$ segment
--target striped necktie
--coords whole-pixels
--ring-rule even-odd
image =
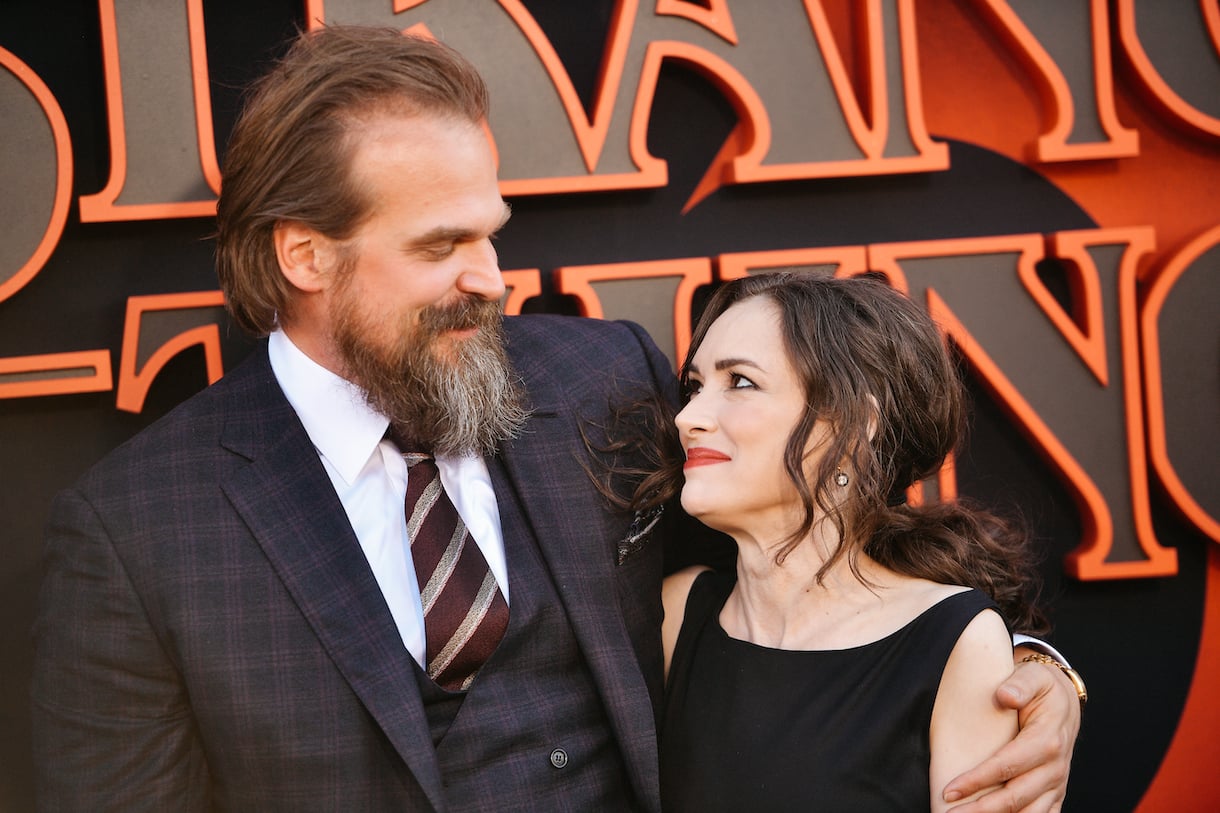
[[[423,605],[426,640],[426,673],[442,688],[454,692],[467,690],[481,667],[495,649],[507,628],[509,610],[502,593],[478,545],[474,542],[444,489],[434,459],[424,454],[404,453],[409,468],[405,507],[409,540]]]

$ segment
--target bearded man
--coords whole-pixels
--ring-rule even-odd
[[[118,449],[57,498],[48,532],[47,575],[40,601],[33,697],[39,801],[48,809],[259,810],[659,810],[656,715],[662,692],[660,583],[663,545],[604,500],[587,475],[589,433],[607,422],[612,394],[674,397],[671,366],[638,326],[549,316],[499,318],[504,288],[491,239],[508,219],[485,129],[486,89],[471,65],[443,45],[381,29],[335,27],[302,37],[255,89],[231,137],[218,213],[218,272],[233,319],[266,342],[238,368]],[[1075,734],[1074,693],[1052,689],[1051,671],[1034,667],[1023,685],[1032,695],[1042,679],[1042,728]],[[1071,748],[1026,762],[1057,778],[1038,785],[1056,788]],[[1046,735],[1024,748],[1048,752]],[[644,465],[625,456],[615,466]]]

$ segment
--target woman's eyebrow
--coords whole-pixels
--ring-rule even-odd
[[[738,366],[747,366],[761,371],[765,370],[758,364],[751,360],[743,358],[724,358],[716,361],[715,368],[718,372],[728,368]]]

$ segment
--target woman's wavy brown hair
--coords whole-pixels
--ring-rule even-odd
[[[918,506],[906,505],[902,497],[909,486],[935,473],[960,440],[965,414],[965,391],[941,333],[924,309],[873,275],[845,278],[813,273],[782,272],[745,277],[725,284],[712,296],[694,331],[680,376],[685,386],[691,361],[714,321],[735,304],[758,296],[776,304],[785,348],[805,392],[806,408],[785,443],[784,467],[803,504],[803,520],[776,553],[780,562],[822,521],[832,522],[841,541],[818,573],[818,579],[843,558],[862,582],[857,560],[861,551],[893,571],[942,583],[970,585],[993,596],[1013,628],[1035,633],[1045,631],[1046,621],[1034,603],[1040,582],[1029,538],[1019,524],[960,501]],[[668,429],[655,443],[663,462],[636,487],[634,507],[667,500],[682,488],[681,457],[674,459],[675,437]],[[812,474],[806,464],[809,440],[818,421],[831,428]],[[850,478],[846,500],[834,478],[840,467]]]

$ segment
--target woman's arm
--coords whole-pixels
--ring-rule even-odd
[[[1012,645],[1007,629],[997,613],[985,610],[974,618],[960,636],[944,669],[933,711],[930,729],[931,757],[930,776],[931,808],[934,812],[947,810],[949,806],[942,797],[942,790],[951,779],[993,754],[1014,737],[1018,730],[1017,714],[995,702],[995,687],[1008,677],[1012,669]]]
[[[1001,788],[953,811],[962,813],[1049,813],[1060,809],[1065,797],[1071,759],[1081,720],[1081,708],[1075,687],[1059,668],[1038,663],[1022,663],[1023,651],[1018,649],[1016,669],[996,691],[997,703],[1017,711],[1021,730],[1018,737],[996,754],[954,779],[945,789],[946,798],[955,801],[975,795],[976,790],[1004,782]]]

